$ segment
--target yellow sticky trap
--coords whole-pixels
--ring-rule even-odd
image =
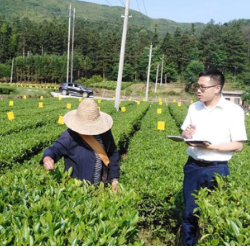
[[[161,130],[159,131],[165,130],[165,122],[163,121],[158,121],[157,126],[157,130]]]
[[[46,90],[48,88],[46,85]]]
[[[39,102],[39,108],[43,108],[43,102]]]
[[[146,101],[145,97],[143,100],[144,101]]]
[[[79,98],[79,102],[83,101],[82,100],[82,98]]]
[[[190,102],[192,105],[193,101],[193,100],[191,100]]]
[[[159,102],[159,105],[162,106],[162,102]]]
[[[58,98],[58,99],[60,102],[62,98],[61,97],[60,95]]]
[[[173,103],[176,103],[176,99],[173,99]]]
[[[43,100],[43,96],[42,97],[41,95],[40,100]]]
[[[162,114],[162,109],[160,108],[157,109],[157,114]]]
[[[9,111],[11,112],[7,112],[8,121],[9,120],[11,121],[15,119],[13,111]]]
[[[115,100],[115,97],[113,97],[113,100]]]
[[[98,106],[100,112],[101,109],[102,108]]]
[[[137,105],[140,105],[140,101],[137,101]]]
[[[62,124],[63,125],[64,124],[63,117],[64,116],[59,116],[58,123],[58,124]]]
[[[71,103],[67,103],[67,104],[66,108],[69,109],[71,109]]]
[[[14,102],[13,101],[9,101],[9,106],[14,106]]]
[[[121,107],[121,111],[124,112],[126,112],[126,107]]]
[[[178,107],[181,107],[181,102],[178,102]]]
[[[27,96],[25,95],[24,94],[23,99],[27,99]]]
[[[101,99],[98,99],[98,103],[100,104],[101,103]]]

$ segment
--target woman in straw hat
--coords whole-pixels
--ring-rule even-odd
[[[94,100],[86,98],[79,105],[78,109],[68,112],[63,118],[64,121],[68,128],[67,130],[62,133],[60,137],[52,146],[45,150],[43,157],[40,163],[43,164],[46,170],[54,170],[54,164],[62,157],[64,157],[66,172],[71,167],[73,167],[72,177],[82,180],[87,180],[94,184],[100,183],[102,181],[106,184],[111,183],[114,191],[117,191],[117,182],[119,178],[119,174],[120,170],[119,165],[119,155],[111,131],[113,123],[111,116],[103,112],[100,112],[98,107]]]

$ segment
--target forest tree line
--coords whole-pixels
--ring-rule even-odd
[[[250,55],[249,51],[250,37],[250,29],[243,29],[241,21],[234,21],[221,25],[210,21],[200,33],[195,33],[195,26],[190,24],[190,32],[184,32],[179,28],[172,34],[166,33],[165,37],[159,37],[156,25],[154,33],[143,27],[134,26],[132,21],[128,28],[123,81],[145,81],[147,77],[147,72],[150,44],[153,43],[153,52],[151,68],[151,81],[155,81],[157,64],[159,67],[159,76],[161,72],[162,61],[164,62],[163,75],[167,77],[168,82],[177,80],[180,76],[191,82],[197,73],[204,68],[216,67],[223,71],[228,79],[244,81],[250,80]],[[43,20],[39,22],[33,22],[27,18],[11,20],[7,20],[0,16],[0,79],[9,79],[12,59],[14,58],[13,80],[18,81],[59,83],[66,80],[68,25],[68,19],[55,19],[51,21]],[[74,60],[73,76],[75,80],[82,78],[90,78],[94,75],[99,75],[105,80],[116,80],[117,76],[122,32],[122,22],[114,24],[106,22],[91,22],[81,19],[76,19],[75,27]]]

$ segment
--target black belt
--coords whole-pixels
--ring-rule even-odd
[[[188,160],[189,162],[193,162],[194,163],[198,165],[196,166],[202,167],[217,166],[223,164],[227,164],[227,161],[213,161],[197,160],[193,159],[195,158],[189,157]]]

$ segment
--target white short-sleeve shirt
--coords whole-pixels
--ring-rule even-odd
[[[184,130],[191,124],[196,126],[196,133],[192,136],[193,139],[210,141],[214,145],[222,144],[234,141],[246,141],[247,139],[246,131],[245,126],[245,117],[243,109],[239,106],[227,100],[222,96],[216,106],[211,109],[206,107],[204,103],[199,101],[192,104],[189,108],[188,113],[184,122],[180,129]],[[233,152],[219,152],[215,150],[210,150],[197,147],[188,147],[187,153],[193,158],[197,160],[216,161],[227,161],[231,159]]]

